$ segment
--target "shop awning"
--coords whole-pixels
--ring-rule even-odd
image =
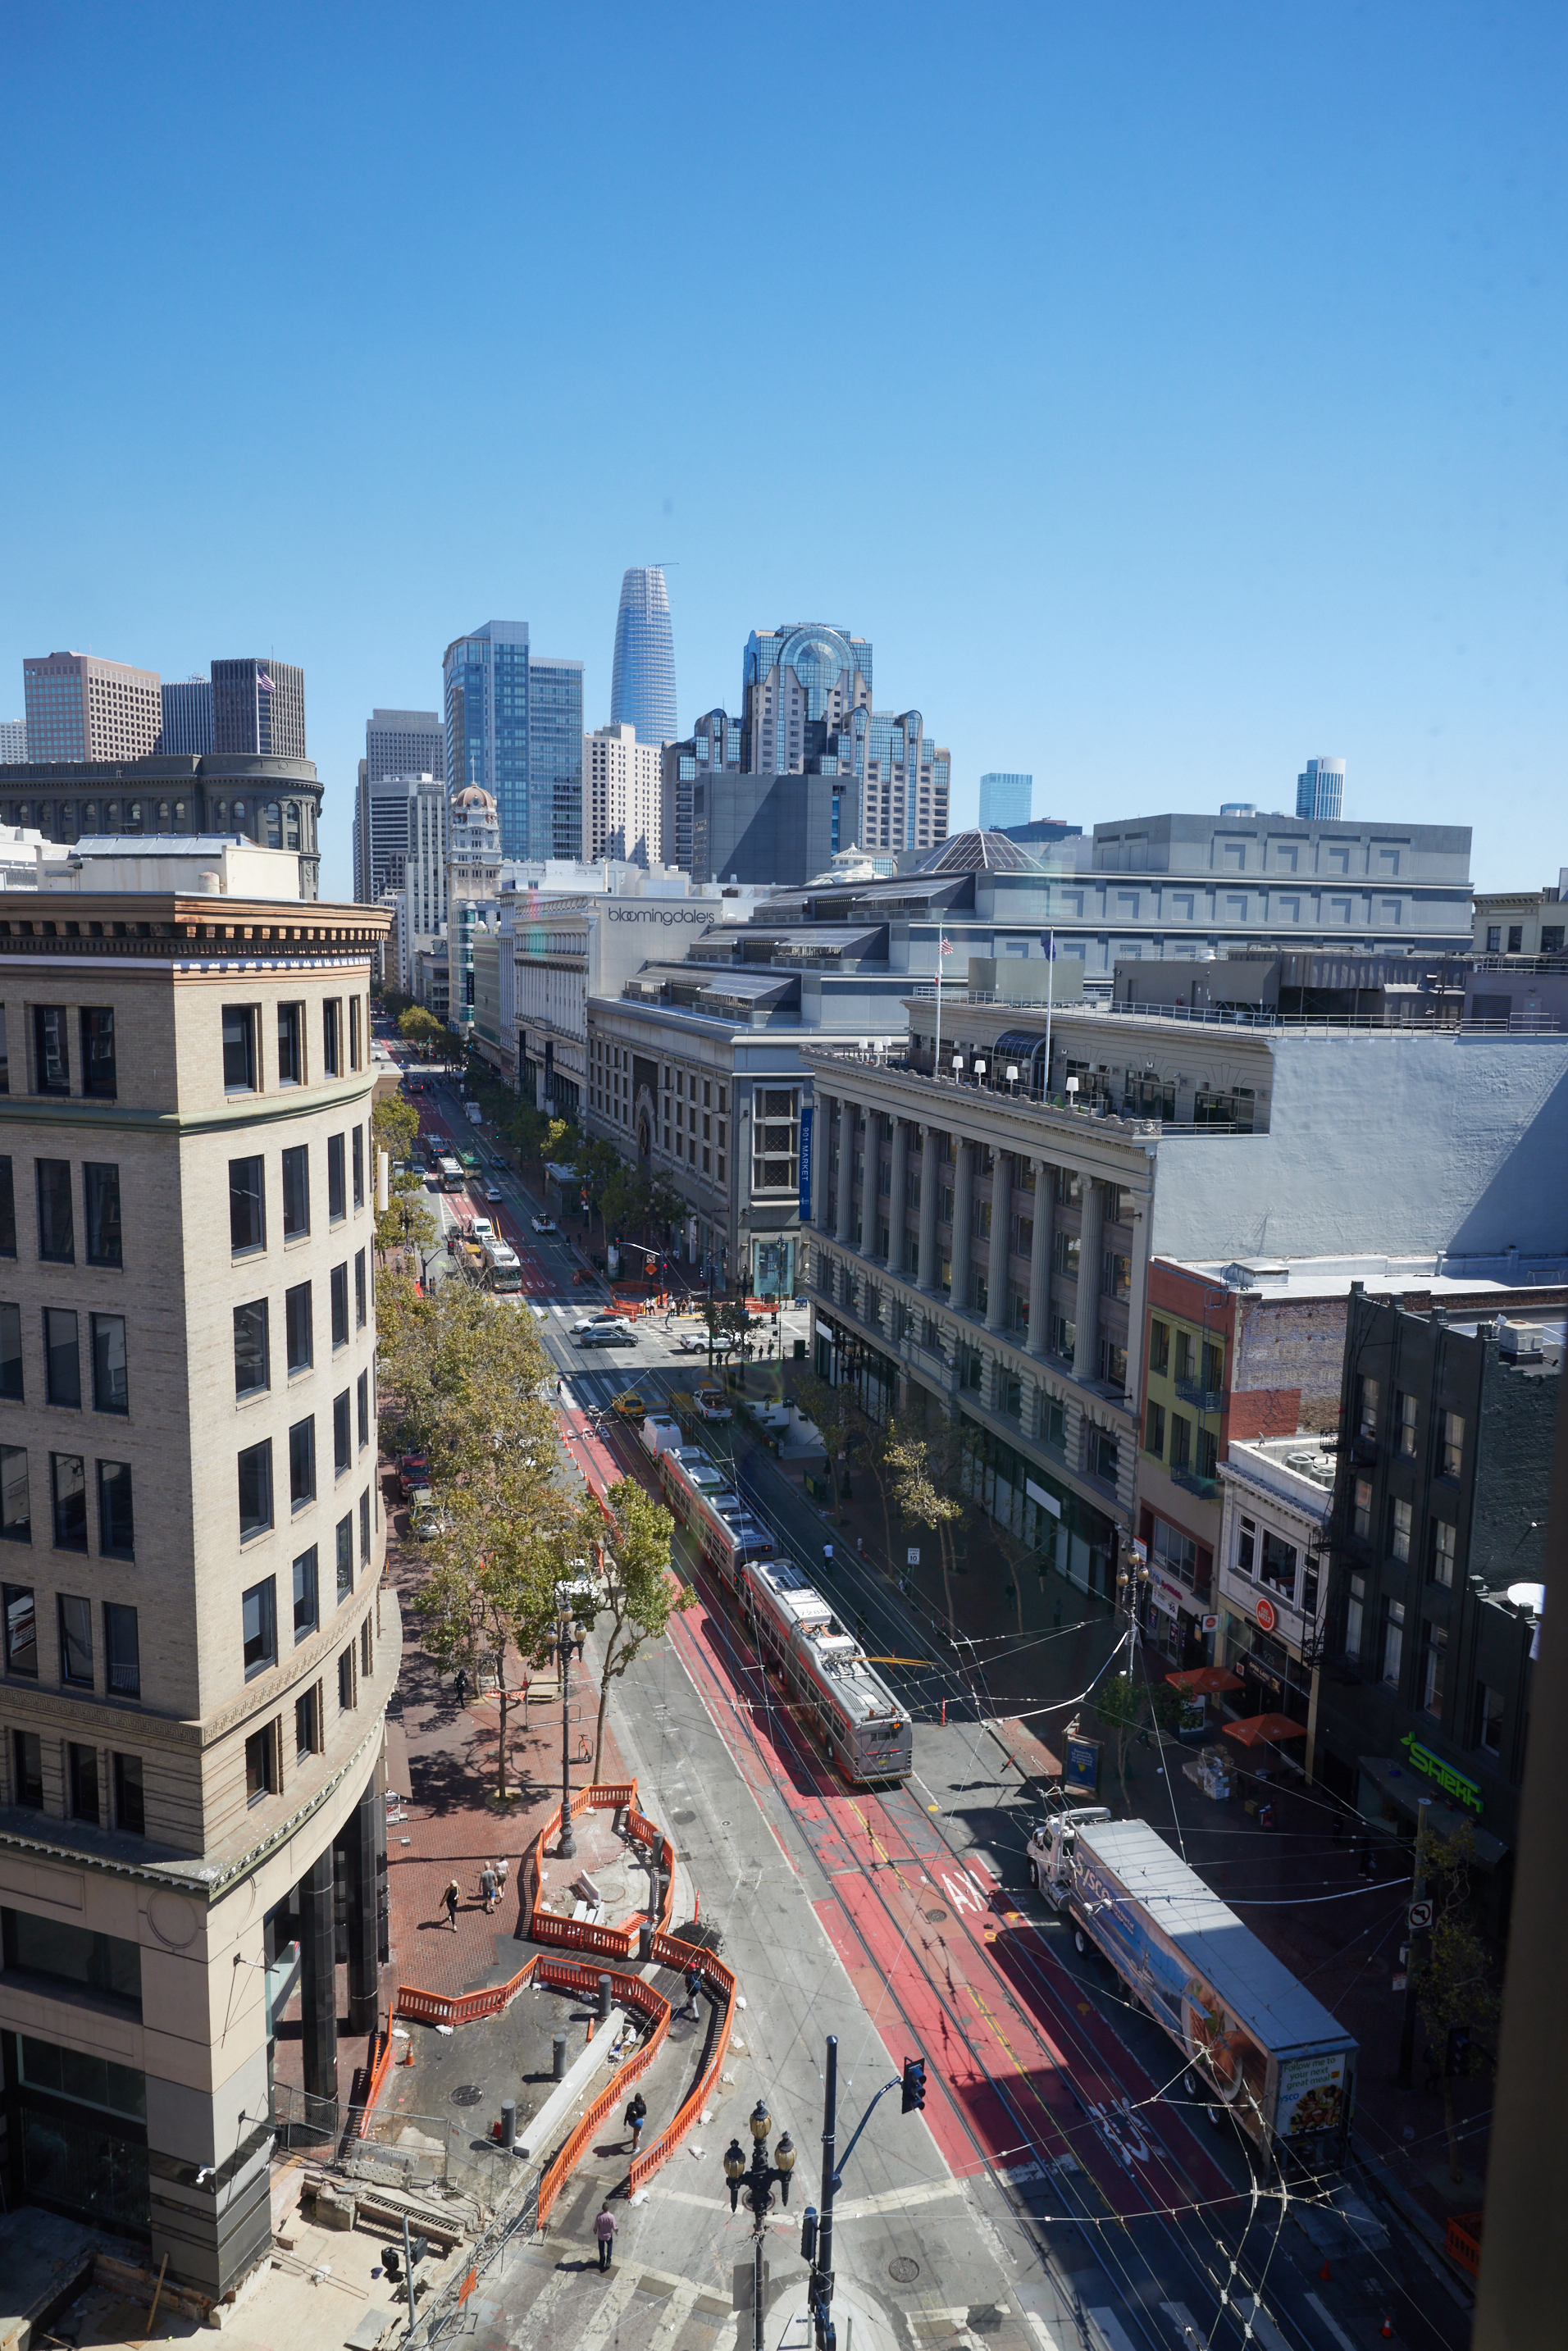
[[[1290,1739],[1307,1737],[1306,1726],[1279,1712],[1270,1712],[1225,1724],[1223,1728],[1224,1734],[1247,1748]]]
[[[1213,1696],[1240,1689],[1243,1686],[1241,1678],[1225,1667],[1207,1666],[1169,1672],[1165,1677],[1167,1683],[1195,1698]]]

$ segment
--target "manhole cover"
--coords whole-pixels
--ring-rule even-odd
[[[461,2085],[450,2094],[451,2102],[462,2106],[471,2106],[479,2103],[485,2095],[481,2085]]]
[[[694,1810],[689,1810],[675,1811],[671,1816],[673,1823],[678,1824],[687,1824],[695,1819],[696,1815]]]
[[[913,2283],[920,2274],[920,2264],[910,2257],[899,2257],[889,2264],[889,2274],[894,2281],[902,2284]]]
[[[945,1921],[948,1916],[947,1910],[941,1907],[934,1907],[926,1910],[924,1914],[926,1922],[935,1924]]]

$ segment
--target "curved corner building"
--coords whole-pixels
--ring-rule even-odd
[[[628,568],[623,575],[617,622],[612,672],[611,723],[633,726],[639,744],[660,747],[677,738],[675,674],[671,618],[664,572],[659,567]]]

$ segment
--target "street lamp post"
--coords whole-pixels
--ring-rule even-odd
[[[748,2119],[754,2145],[749,2168],[737,2138],[732,2137],[723,2161],[733,2213],[744,2189],[747,2204],[753,2216],[753,2351],[764,2351],[764,2258],[766,2219],[772,2207],[771,2188],[777,2183],[786,2207],[796,2152],[788,2132],[782,2133],[777,2144],[772,2165],[768,2162],[765,2144],[773,2124],[766,2104],[760,2099]]]
[[[561,1830],[558,1851],[560,1858],[575,1858],[577,1850],[573,1831],[570,1806],[571,1792],[570,1747],[570,1664],[571,1642],[570,1619],[563,1611],[558,1629],[558,1644],[560,1671],[562,1713],[562,1774]]]

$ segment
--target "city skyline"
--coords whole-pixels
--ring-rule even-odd
[[[533,320],[612,311],[626,336],[663,333],[678,287],[741,282],[755,258],[745,223],[715,193],[768,136],[793,139],[809,83],[804,51],[778,70],[760,24],[740,28],[734,67],[763,109],[745,134],[728,120],[664,163],[664,224],[649,249],[624,228],[646,193],[628,150],[593,162],[546,93],[601,74],[607,99],[679,107],[717,33],[702,12],[669,29],[612,8],[604,48],[573,23],[498,27],[481,99],[395,4],[368,58],[345,26],[286,10],[311,60],[303,78],[269,60],[263,102],[236,25],[193,48],[168,11],[100,27],[65,99],[40,19],[9,24],[4,54],[30,102],[0,163],[15,210],[46,206],[62,238],[104,254],[98,304],[118,355],[116,400],[82,371],[68,283],[32,270],[16,289],[17,368],[0,394],[8,445],[28,453],[9,496],[0,614],[0,716],[20,718],[18,664],[40,645],[85,644],[182,679],[222,645],[285,649],[310,678],[310,749],[325,782],[327,882],[345,889],[363,716],[374,703],[433,704],[441,647],[480,612],[528,612],[541,644],[582,655],[585,726],[609,717],[615,581],[655,553],[678,593],[681,727],[733,697],[735,639],[763,615],[849,615],[882,646],[878,705],[924,710],[956,750],[951,828],[972,821],[981,772],[1032,772],[1040,805],[1086,824],[1135,804],[1290,807],[1310,741],[1347,748],[1358,808],[1463,822],[1486,791],[1477,884],[1526,882],[1562,793],[1563,585],[1553,523],[1563,467],[1551,401],[1568,329],[1548,295],[1563,227],[1551,108],[1568,27],[1450,21],[1414,57],[1398,22],[1333,5],[1312,20],[1235,24],[1212,6],[1127,47],[1108,24],[1013,14],[953,50],[926,10],[902,20],[876,120],[832,184],[810,173],[793,233],[824,252],[855,216],[854,282],[917,320],[925,347],[987,348],[984,388],[928,365],[741,371],[682,363],[622,386],[585,337],[540,367]],[[245,348],[255,289],[219,258],[245,249],[288,254],[287,317],[315,363],[284,381],[262,366],[209,377],[179,362],[156,310],[128,300],[149,268],[202,264],[208,346]],[[376,314],[423,278],[472,318],[458,388],[414,385],[341,312],[346,268]],[[194,152],[168,150],[149,175],[135,128],[178,94],[198,113],[240,78],[254,104],[225,118],[235,166],[214,187]],[[552,214],[528,312],[486,308],[473,220],[525,216]],[[413,91],[460,161],[440,183],[385,190],[373,141]],[[912,185],[897,131],[942,93],[945,167]],[[1278,171],[1325,119],[1336,125],[1333,172]],[[881,518],[873,531],[823,528],[828,482]],[[478,481],[460,496],[451,488],[457,449]],[[277,188],[278,141],[301,162]],[[442,518],[412,549],[411,516]]]

